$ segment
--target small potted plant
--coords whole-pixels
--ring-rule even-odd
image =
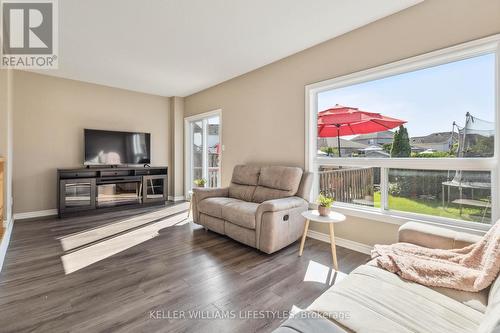
[[[334,201],[333,197],[320,193],[317,200],[319,214],[322,216],[328,216],[331,210],[331,207]]]
[[[206,181],[204,178],[198,178],[200,179],[196,179],[192,182],[198,187],[205,187]]]

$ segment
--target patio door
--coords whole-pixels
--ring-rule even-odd
[[[195,180],[203,179],[206,182],[205,187],[219,187],[221,181],[220,170],[221,154],[222,150],[221,141],[221,112],[219,110],[185,118],[186,150],[186,195],[193,188]]]

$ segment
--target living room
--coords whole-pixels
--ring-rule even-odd
[[[500,69],[500,0],[309,1],[152,1],[145,4],[129,1],[33,1],[2,0],[2,59],[0,71],[0,194],[2,226],[0,250],[0,323],[2,332],[46,331],[55,332],[91,331],[204,332],[490,332],[500,331],[500,260],[499,149]]]

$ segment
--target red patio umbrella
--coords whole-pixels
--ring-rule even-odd
[[[392,129],[406,123],[406,121],[381,115],[382,114],[362,111],[356,108],[342,106],[337,104],[332,108],[322,111],[318,113],[318,137],[338,137],[338,145],[339,157],[341,156],[340,151],[340,136],[363,134],[378,132]]]

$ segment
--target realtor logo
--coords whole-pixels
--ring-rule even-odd
[[[5,0],[1,2],[2,34],[2,42],[1,67],[8,68],[20,68],[53,69],[57,68],[57,27],[57,4],[56,0]]]

